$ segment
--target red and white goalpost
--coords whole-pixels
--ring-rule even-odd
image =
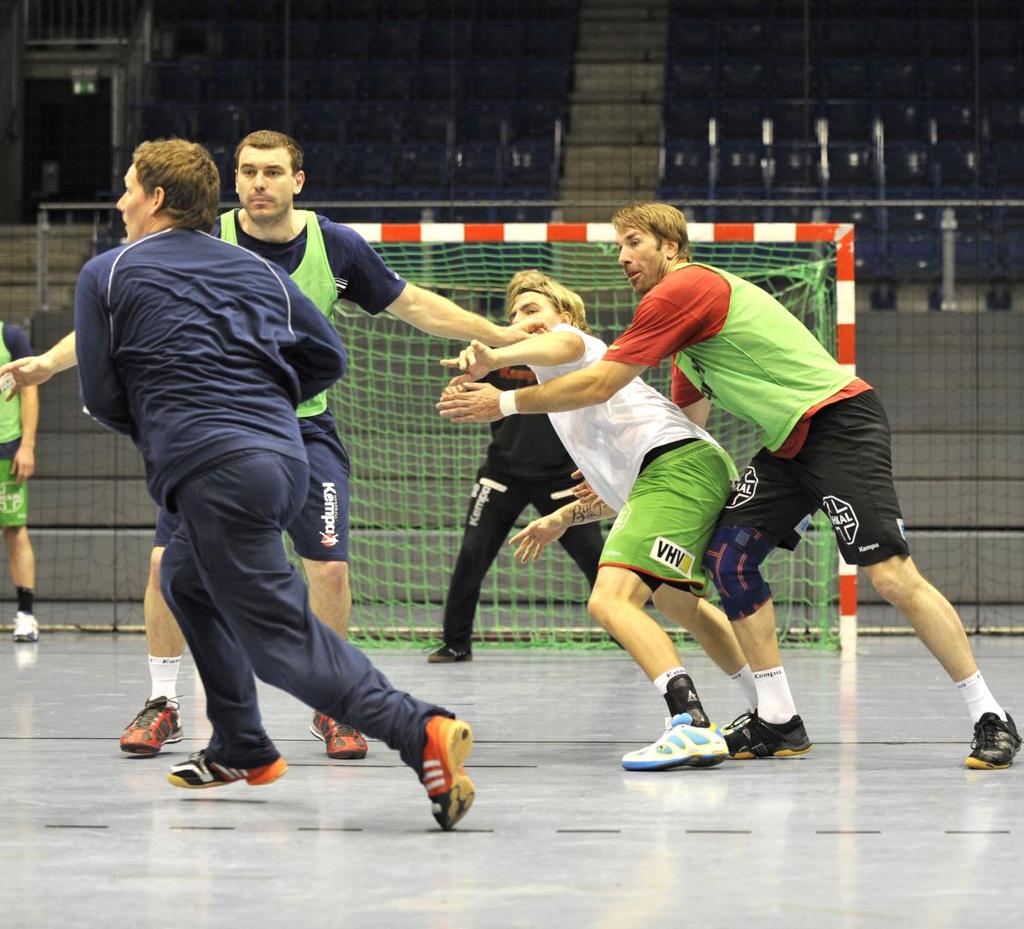
[[[852,374],[855,370],[854,230],[851,224],[825,223],[710,223],[692,222],[687,224],[690,240],[698,246],[703,243],[727,244],[760,243],[828,243],[834,247],[836,353],[838,362]],[[505,243],[509,245],[535,243],[615,243],[615,229],[607,223],[353,223],[352,227],[370,242],[385,250],[389,244],[472,243]],[[857,569],[839,558],[838,596],[840,646],[847,656],[855,655],[857,628]]]

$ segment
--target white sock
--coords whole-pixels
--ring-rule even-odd
[[[665,672],[654,679],[652,683],[663,697],[667,695],[669,681],[678,675],[687,673],[682,665]]]
[[[157,657],[149,655],[149,668],[151,680],[151,689],[150,700],[165,697],[171,699],[176,699],[176,684],[182,656],[172,657]]]
[[[729,677],[740,686],[749,711],[753,712],[758,706],[758,697],[753,673],[748,663]]]
[[[968,711],[972,718],[972,723],[977,723],[985,713],[994,713],[1005,721],[1006,714],[1002,707],[996,702],[984,680],[980,671],[979,671],[969,677],[955,684],[965,701]]]
[[[789,721],[797,713],[784,668],[779,666],[753,673],[757,699],[757,709],[759,717],[769,723],[781,723]]]

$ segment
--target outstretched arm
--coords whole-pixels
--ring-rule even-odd
[[[463,340],[477,339],[487,345],[500,346],[512,344],[526,338],[530,333],[544,327],[536,320],[510,326],[499,326],[482,316],[465,310],[443,296],[408,283],[400,294],[386,309],[398,318],[424,332],[438,337]]]
[[[543,366],[554,366],[578,360],[585,351],[583,340],[576,333],[564,331],[540,334],[512,345],[493,349],[474,339],[456,358],[441,359],[441,366],[460,369],[465,375],[465,381],[479,380],[491,371],[504,366],[535,364]]]
[[[509,540],[508,544],[517,546],[514,557],[524,563],[530,560],[536,560],[547,545],[561,537],[569,528],[616,515],[614,510],[598,499],[596,503],[571,502],[550,514],[533,521]]]
[[[46,352],[37,356],[27,356],[10,362],[0,367],[0,378],[9,374],[14,380],[13,388],[9,387],[4,391],[4,399],[10,399],[23,387],[33,386],[46,382],[55,374],[77,364],[75,332],[70,332]]]
[[[605,402],[646,369],[646,365],[628,364],[601,360],[586,368],[562,376],[542,384],[502,393],[513,394],[514,406],[506,400],[506,411],[502,412],[499,395],[492,391],[480,391],[479,385],[465,383],[461,391],[446,391],[436,406],[441,416],[457,423],[472,422],[492,422],[512,413],[548,413],[577,409]]]

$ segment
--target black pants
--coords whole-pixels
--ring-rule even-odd
[[[444,612],[444,642],[454,648],[469,649],[475,613],[483,580],[522,511],[531,504],[544,516],[574,500],[569,491],[577,482],[567,478],[544,482],[533,482],[515,479],[481,469],[470,500],[461,546],[450,584]],[[559,541],[593,586],[596,580],[599,558],[603,545],[603,538],[598,522],[570,528]]]

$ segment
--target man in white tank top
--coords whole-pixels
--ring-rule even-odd
[[[588,605],[591,616],[627,649],[664,697],[672,715],[664,735],[650,746],[622,757],[623,766],[634,771],[717,764],[729,754],[723,738],[708,718],[674,644],[660,624],[642,610],[649,598],[669,618],[691,632],[720,667],[742,685],[749,702],[753,701],[753,683],[749,667],[726,617],[701,598],[709,588],[702,567],[703,554],[736,473],[730,457],[707,432],[693,423],[674,405],[638,377],[603,404],[549,415],[556,432],[597,497],[579,500],[535,521],[511,539],[522,562],[538,557],[543,548],[573,526],[618,514],[601,555],[597,580]],[[493,350],[475,341],[456,358],[441,363],[464,371],[450,389],[505,365],[528,364],[542,382],[590,365],[602,358],[607,346],[589,333],[582,299],[555,280],[534,270],[515,275],[507,288],[512,320],[541,319],[550,331],[509,347]]]

